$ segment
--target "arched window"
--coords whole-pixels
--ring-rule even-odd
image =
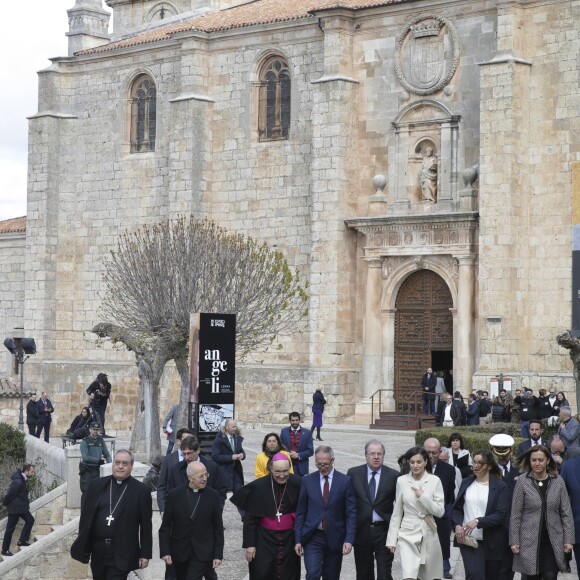
[[[260,141],[288,139],[290,124],[290,77],[287,63],[283,58],[276,56],[267,60],[262,67],[259,79],[259,137]]]
[[[137,78],[132,85],[131,96],[131,153],[149,152],[155,150],[156,131],[156,88],[154,83],[150,77],[143,75]]]

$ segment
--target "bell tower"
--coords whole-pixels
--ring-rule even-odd
[[[102,8],[102,4],[101,0],[76,0],[75,6],[67,11],[69,18],[69,32],[66,33],[69,41],[68,46],[68,53],[70,57],[76,52],[105,44],[110,41],[110,36],[108,32],[110,13]]]

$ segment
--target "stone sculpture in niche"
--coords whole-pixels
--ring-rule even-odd
[[[426,147],[421,167],[419,171],[419,179],[422,195],[422,199],[427,202],[436,203],[437,199],[437,185],[438,163],[432,147]]]

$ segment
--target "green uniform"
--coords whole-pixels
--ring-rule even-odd
[[[107,463],[111,463],[111,457],[107,448],[106,444],[101,436],[94,437],[90,435],[81,441],[81,452],[82,458],[79,465],[80,485],[81,492],[84,494],[91,480],[99,477],[99,473],[101,460],[104,457]]]

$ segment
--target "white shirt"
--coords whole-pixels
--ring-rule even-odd
[[[376,474],[374,478],[376,483],[375,492],[375,498],[378,491],[381,471],[380,466],[376,471],[372,469],[367,465],[367,484],[369,484],[372,478],[373,470]],[[379,521],[384,521],[382,517],[373,510],[372,515],[372,522]]]
[[[452,403],[446,404],[446,405],[444,413],[444,421],[452,421],[451,413]]]
[[[507,461],[509,462],[504,466],[500,464],[497,465],[503,470],[503,475],[504,477],[509,473],[511,465],[511,461]]]
[[[464,511],[464,525],[468,522],[485,516],[487,506],[489,491],[489,485],[484,485],[474,481],[467,489],[465,494]],[[475,528],[470,535],[478,540],[483,540],[483,530],[479,528]]]
[[[321,494],[324,495],[324,491],[325,477],[319,473],[320,481]],[[329,492],[332,486],[332,481],[334,473],[334,468],[333,468],[327,477],[328,477],[329,490]],[[322,525],[322,519],[321,522],[318,527],[318,529],[322,530],[324,529]]]

